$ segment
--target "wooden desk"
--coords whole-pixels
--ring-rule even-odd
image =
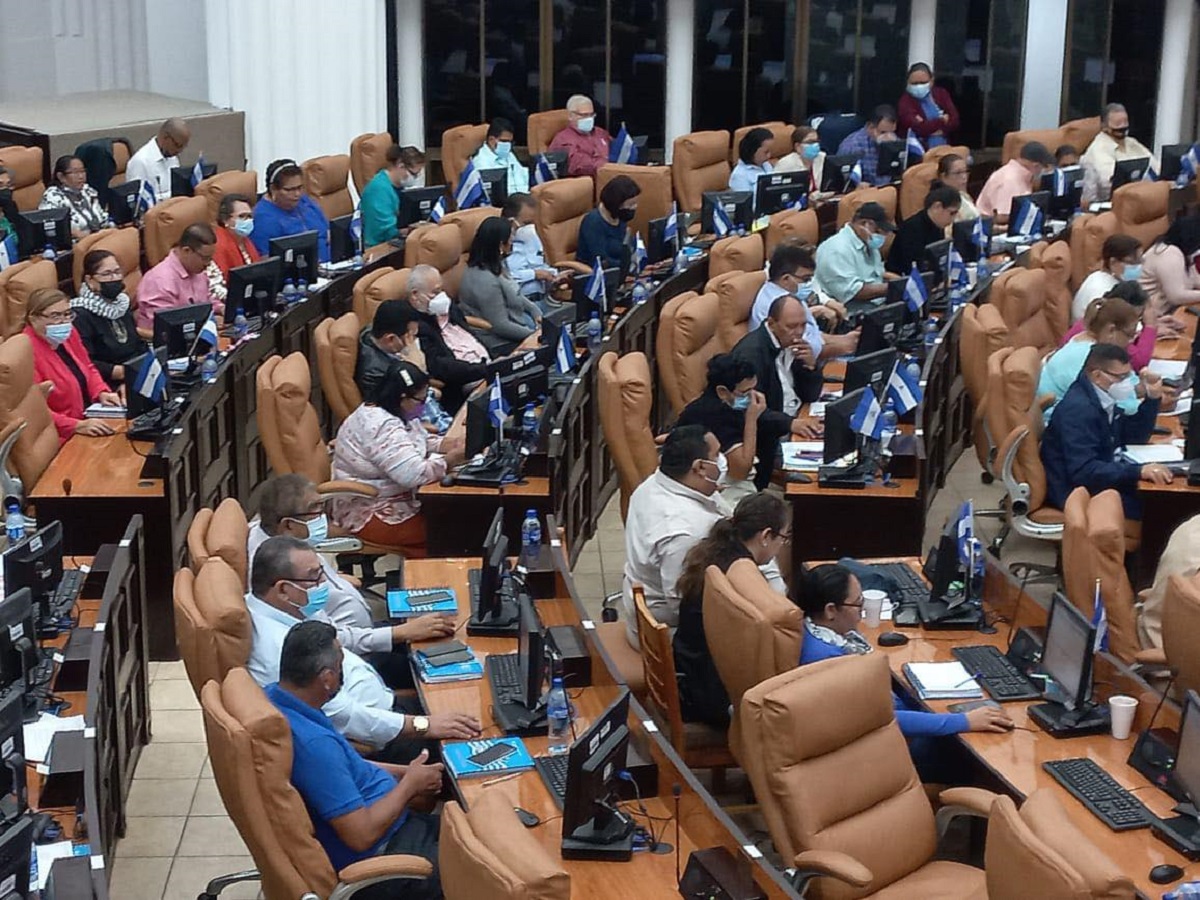
[[[531,476],[520,482],[499,488],[458,485],[446,486],[436,483],[423,486],[418,493],[426,521],[428,554],[432,557],[456,557],[480,552],[487,530],[498,506],[504,509],[504,530],[507,535],[519,535],[527,509],[535,509],[542,521],[554,513],[549,477]]]
[[[817,558],[836,559],[843,556],[868,557],[900,553],[906,555],[920,554],[925,528],[925,507],[917,478],[894,479],[890,488],[877,483],[861,490],[820,488],[815,480],[809,484],[787,483],[785,494],[793,509],[793,571],[799,571],[801,563]]]

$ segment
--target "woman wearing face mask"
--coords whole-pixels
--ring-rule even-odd
[[[601,191],[599,205],[585,216],[580,224],[576,260],[589,266],[594,266],[598,257],[605,268],[621,266],[626,259],[629,225],[635,216],[641,190],[635,181],[627,176],[619,175],[609,181]]]
[[[303,193],[303,177],[301,168],[293,159],[282,159],[271,162],[266,171],[267,192],[255,205],[253,219],[255,224],[250,238],[261,255],[270,254],[270,239],[316,230],[318,236],[318,262],[327,263],[331,260],[328,240],[329,224],[322,210],[310,197]]]
[[[933,85],[932,71],[926,63],[919,62],[912,65],[908,71],[906,91],[897,104],[898,117],[898,133],[903,138],[911,130],[927,148],[948,144],[948,138],[959,128],[959,115],[951,97],[945,89]]]
[[[536,331],[543,315],[536,304],[519,293],[516,283],[509,276],[504,262],[509,252],[512,235],[511,222],[501,217],[493,217],[482,221],[473,241],[459,289],[459,302],[465,314],[484,319],[492,325],[491,329],[478,331],[477,336],[493,356],[509,354],[522,341]]]
[[[1096,344],[1110,344],[1127,350],[1137,335],[1141,313],[1136,307],[1122,299],[1115,297],[1102,297],[1093,301],[1088,308],[1084,320],[1085,328],[1051,355],[1044,364],[1038,386],[1038,396],[1053,395],[1055,405],[1076,380],[1092,347]],[[1045,410],[1044,418],[1048,422],[1053,412],[1053,406]]]
[[[1102,248],[1100,269],[1088,275],[1075,294],[1071,308],[1071,323],[1081,320],[1093,301],[1106,294],[1121,281],[1138,282],[1142,273],[1142,253],[1139,241],[1134,237],[1123,234],[1114,234],[1105,239]]]
[[[125,365],[147,351],[147,345],[137,333],[130,298],[125,291],[122,268],[116,257],[109,250],[91,250],[84,258],[83,272],[84,276],[79,295],[70,302],[75,315],[74,328],[81,338],[90,358],[105,381],[115,390],[120,388],[126,376]]]
[[[333,478],[358,481],[374,487],[378,493],[373,498],[347,498],[334,501],[334,520],[342,527],[368,543],[389,547],[409,558],[425,556],[425,526],[417,493],[420,487],[440,480],[450,468],[463,460],[463,439],[431,436],[421,422],[429,386],[429,377],[410,362],[397,361],[378,385],[376,391],[344,421],[338,431],[332,466]]]
[[[218,227],[215,231],[217,237],[213,259],[223,278],[228,281],[230,269],[257,262],[261,258],[258,249],[249,239],[255,227],[251,198],[241,194],[231,193],[222,197],[218,211]]]
[[[809,200],[818,199],[822,196],[819,191],[822,179],[826,154],[822,151],[816,129],[802,124],[794,129],[792,135],[793,151],[780,159],[774,166],[774,172],[806,171],[810,173]]]
[[[62,156],[56,160],[53,173],[54,183],[46,189],[39,204],[39,209],[49,209],[64,208],[70,210],[70,228],[73,239],[77,241],[87,235],[106,228],[109,217],[101,205],[97,191],[87,184],[87,172],[81,160],[72,156]]]
[[[729,190],[754,193],[759,177],[773,171],[770,160],[772,133],[768,128],[757,127],[749,130],[739,142],[738,153],[739,159],[730,176]]]
[[[113,434],[113,429],[102,419],[84,419],[84,411],[88,405],[97,402],[107,406],[120,406],[122,401],[118,393],[111,391],[90,359],[82,341],[73,326],[74,315],[67,296],[56,288],[40,288],[31,293],[26,305],[26,325],[22,333],[28,338],[33,352],[34,382],[51,382],[53,386],[46,399],[62,445],[74,434],[97,436]]]
[[[1177,307],[1200,304],[1200,269],[1197,265],[1197,257],[1200,253],[1200,214],[1192,214],[1175,219],[1165,233],[1154,241],[1144,255],[1140,282],[1150,296],[1152,302],[1160,313],[1169,313]]]
[[[1139,282],[1122,280],[1118,282],[1104,294],[1104,298],[1118,298],[1130,304],[1139,311],[1142,326],[1136,338],[1126,347],[1132,365],[1137,372],[1148,366],[1154,354],[1155,344],[1159,334],[1174,338],[1182,329],[1184,324],[1172,316],[1159,315]],[[1069,328],[1062,341],[1062,346],[1086,330],[1086,310],[1085,315]]]

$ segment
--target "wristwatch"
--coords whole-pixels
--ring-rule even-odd
[[[422,736],[426,735],[430,727],[430,721],[428,717],[423,715],[411,716],[414,730],[417,736]]]

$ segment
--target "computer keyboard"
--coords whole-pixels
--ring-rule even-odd
[[[1043,695],[1039,687],[1013,664],[997,647],[987,645],[953,647],[951,652],[959,661],[982,685],[993,699],[1001,702],[1034,699],[1039,699]]]
[[[893,602],[893,621],[898,626],[916,626],[920,624],[919,608],[929,601],[929,588],[923,579],[906,563],[879,563],[869,566],[872,570],[883,576],[890,578],[897,587],[897,594],[891,598]]]
[[[559,809],[563,809],[565,803],[569,758],[566,754],[557,756],[537,757],[534,760],[535,766],[556,804]]]
[[[1043,768],[1112,830],[1122,831],[1148,827],[1156,820],[1155,816],[1127,790],[1122,787],[1092,760],[1084,758],[1044,761]]]
[[[55,615],[61,615],[69,612],[79,597],[86,579],[86,574],[80,569],[65,569],[51,599],[51,609]]]
[[[486,659],[486,667],[495,698],[510,696],[520,688],[520,681],[519,654],[488,655]]]

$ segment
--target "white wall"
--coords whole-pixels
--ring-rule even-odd
[[[1024,84],[1020,114],[1020,129],[1041,129],[1057,127],[1061,121],[1061,102],[1066,45],[1068,0],[1037,0],[1029,3],[1025,37]]]
[[[935,31],[937,0],[912,0],[910,20],[908,59],[910,65],[920,62],[926,62],[929,66],[934,67]]]
[[[148,69],[148,91],[169,96],[207,102],[209,95],[205,18],[205,4],[191,0],[143,0],[145,7],[145,40],[149,62]]]
[[[1194,0],[1167,0],[1164,21],[1164,31],[1160,65],[1155,138],[1155,148],[1160,151],[1163,145],[1177,143],[1191,136],[1191,130],[1185,131],[1183,125],[1185,119],[1191,124],[1191,116],[1185,113],[1189,82],[1194,83],[1196,73],[1187,66],[1194,32],[1195,8]]]

